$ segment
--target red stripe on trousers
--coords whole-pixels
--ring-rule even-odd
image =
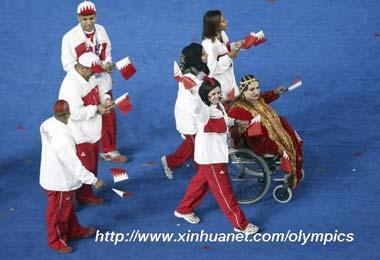
[[[198,170],[195,176],[191,180],[183,198],[176,210],[182,214],[186,214],[191,213],[209,191],[210,190],[219,206],[225,215],[235,228],[241,229],[245,229],[249,222],[248,221],[240,207],[234,195],[231,185],[230,179],[228,175],[228,171],[227,164],[221,163],[222,164],[198,165]]]
[[[73,204],[74,191],[61,192],[57,191],[50,191],[46,190],[48,201],[46,216],[48,243],[49,247],[58,250],[62,248],[67,247],[67,241],[73,239],[80,237],[84,234],[85,230],[79,223],[76,216]]]

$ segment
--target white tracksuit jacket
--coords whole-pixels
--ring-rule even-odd
[[[229,40],[227,34],[222,30],[221,35],[223,42],[221,42],[217,39],[213,42],[209,38],[202,40],[202,45],[206,52],[208,56],[207,65],[210,71],[209,76],[216,78],[220,82],[221,86],[221,91],[223,99],[226,99],[227,93],[233,89],[234,89],[235,93],[235,97],[239,93],[239,89],[237,86],[234,73],[234,68],[232,59],[227,55],[229,52],[227,45],[229,45]]]
[[[96,143],[101,137],[102,123],[102,119],[101,115],[97,113],[97,105],[104,102],[105,98],[110,98],[110,96],[105,94],[99,93],[99,89],[97,79],[93,76],[87,81],[73,68],[68,72],[61,85],[59,95],[59,99],[65,100],[69,103],[70,111],[70,121],[69,125],[72,130],[76,144],[85,143]]]
[[[74,138],[69,127],[55,118],[51,117],[43,122],[40,128],[42,146],[40,172],[40,185],[45,189],[51,191],[70,191],[75,190],[81,187],[83,183],[91,185],[95,184],[97,180],[93,173],[89,172],[82,164],[77,156],[76,151]]]
[[[73,28],[65,34],[62,40],[61,53],[61,58],[63,69],[67,72],[75,66],[80,55],[86,52],[93,52],[98,55],[101,61],[105,63],[110,61],[112,64],[111,49],[111,43],[108,36],[106,31],[102,25],[95,24],[95,33],[93,42],[87,38],[83,30],[79,24]],[[112,89],[112,81],[111,77],[109,73],[102,73],[98,75],[100,85],[99,85],[101,93],[106,93]]]

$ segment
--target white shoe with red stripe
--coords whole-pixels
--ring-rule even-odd
[[[174,214],[177,218],[181,218],[188,222],[189,223],[194,224],[198,224],[200,222],[200,218],[196,216],[193,212],[191,213],[186,214],[182,214],[176,211],[175,210]]]
[[[252,235],[258,232],[259,231],[259,227],[258,227],[251,223],[250,222],[244,230],[243,230],[236,228],[234,228],[235,233],[236,232],[240,232],[243,233],[247,235]]]

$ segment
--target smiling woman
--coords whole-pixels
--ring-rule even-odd
[[[258,231],[258,227],[249,222],[239,205],[232,190],[227,166],[228,160],[227,134],[229,125],[233,124],[233,120],[229,120],[226,112],[220,102],[220,84],[216,79],[205,77],[203,82],[199,89],[199,97],[194,93],[195,106],[194,111],[196,115],[198,128],[195,140],[194,160],[198,165],[196,174],[191,180],[184,196],[182,200],[174,213],[176,217],[181,218],[192,224],[198,224],[201,220],[192,212],[210,190],[215,198],[217,203],[225,215],[232,224],[235,232],[242,232],[246,234],[253,234]]]
[[[298,135],[292,128],[285,118],[279,116],[269,103],[277,99],[280,95],[286,91],[285,86],[280,86],[272,91],[261,93],[259,81],[252,75],[247,75],[242,77],[240,84],[240,93],[234,101],[228,114],[231,117],[240,120],[244,120],[250,123],[260,123],[262,129],[262,133],[253,136],[249,135],[247,129],[243,129],[241,134],[251,150],[261,156],[268,154],[277,155],[281,157],[283,162],[281,165],[283,172],[292,173],[291,184],[292,189],[301,181],[303,160],[303,155],[302,146],[303,142]]]

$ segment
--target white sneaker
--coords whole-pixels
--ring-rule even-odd
[[[243,233],[247,235],[252,235],[258,232],[259,231],[259,227],[256,226],[251,223],[250,222],[244,230],[237,229],[239,228],[234,228],[235,233],[236,232],[240,232]]]
[[[198,217],[193,213],[186,214],[182,214],[176,211],[174,211],[174,215],[178,218],[182,218],[183,219],[189,223],[194,224],[198,224],[200,222],[200,218]]]
[[[173,171],[169,168],[167,163],[166,156],[162,156],[161,159],[162,164],[164,168],[165,174],[166,175],[168,179],[173,179]]]
[[[112,151],[104,153],[99,153],[100,157],[107,161],[118,162],[124,163],[128,161],[128,160],[127,156],[121,155],[118,150],[113,150],[115,151]]]

